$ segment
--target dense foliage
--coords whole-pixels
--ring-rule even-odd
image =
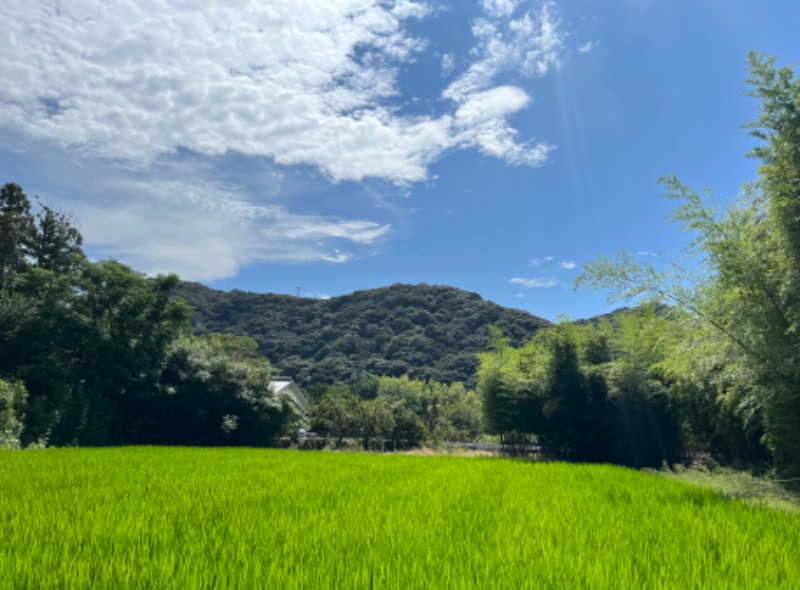
[[[626,254],[600,260],[588,266],[582,280],[594,288],[611,289],[616,300],[643,296],[668,301],[686,312],[681,319],[682,339],[664,370],[676,394],[697,409],[697,431],[716,430],[714,442],[744,456],[757,455],[762,442],[773,456],[775,466],[789,479],[800,478],[800,82],[791,67],[777,68],[773,58],[750,54],[750,95],[759,99],[761,108],[757,120],[748,126],[760,145],[750,154],[760,161],[757,182],[745,185],[739,198],[724,208],[715,204],[709,195],[699,195],[672,177],[664,179],[669,196],[681,202],[673,217],[680,227],[694,235],[685,257],[660,270]],[[741,425],[740,435],[729,435]]]
[[[176,292],[195,308],[193,323],[198,333],[215,332],[233,333],[249,336],[259,343],[260,349],[274,366],[300,384],[348,382],[369,375],[398,377],[406,374],[411,378],[449,383],[459,382],[473,384],[477,365],[476,354],[486,349],[491,339],[487,325],[496,324],[516,345],[526,341],[549,322],[523,311],[505,308],[483,300],[476,294],[448,287],[423,285],[395,285],[380,289],[361,291],[327,300],[316,300],[283,295],[216,291],[195,283],[182,283]]]
[[[250,449],[169,449],[152,448],[43,450],[32,453],[0,453],[0,515],[4,533],[0,539],[0,588],[399,588],[791,588],[800,577],[798,516],[720,498],[709,490],[615,467],[542,464],[446,457],[418,457],[331,453],[304,453]]]
[[[523,347],[513,349],[498,330],[491,351],[481,355],[479,386],[489,431],[511,439],[533,437],[548,455],[570,460],[610,462],[639,467],[654,467],[677,460],[683,451],[680,408],[668,394],[667,386],[657,373],[658,364],[666,357],[668,343],[664,339],[672,323],[668,310],[637,309],[597,323],[561,324],[537,336]]]
[[[359,439],[363,448],[399,449],[416,447],[423,443],[434,445],[444,441],[449,443],[473,441],[483,433],[483,425],[480,400],[476,392],[467,390],[462,383],[446,384],[410,379],[404,376],[374,378],[354,384],[316,385],[307,390],[314,401],[313,428],[340,446],[345,437]]]
[[[23,427],[23,410],[27,397],[27,392],[22,384],[18,382],[7,382],[0,379],[0,449],[18,449],[20,445],[20,437]]]
[[[217,444],[267,444],[294,420],[294,411],[267,389],[270,372],[268,363],[252,354],[249,358],[235,358],[229,351],[242,349],[241,341],[187,338],[190,307],[171,295],[179,280],[174,274],[149,279],[114,260],[91,262],[83,255],[81,234],[68,217],[43,204],[34,216],[30,201],[19,186],[8,183],[0,189],[0,430],[4,446],[45,442],[56,445],[92,445],[146,443]]]

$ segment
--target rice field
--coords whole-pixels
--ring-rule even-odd
[[[524,463],[505,460],[450,457],[386,456],[241,449],[140,448],[0,452],[0,588],[311,588],[800,588],[800,516],[748,505],[691,485],[616,467]]]

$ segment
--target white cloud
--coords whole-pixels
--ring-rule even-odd
[[[501,86],[480,92],[475,92],[469,95],[455,113],[455,128],[459,133],[455,136],[463,144],[476,146],[483,152],[515,164],[539,165],[545,161],[553,146],[542,143],[532,145],[520,144],[516,141],[517,132],[506,124],[506,119],[526,106],[530,101],[530,97],[521,89],[511,86]]]
[[[529,96],[521,89],[510,86],[501,86],[485,91],[471,94],[458,109],[455,114],[455,121],[457,126],[465,128],[472,128],[485,123],[502,119],[524,108],[530,101]]]
[[[479,43],[472,51],[476,58],[467,71],[445,90],[444,97],[459,102],[465,102],[472,93],[482,91],[491,85],[497,76],[506,72],[513,72],[528,76],[540,76],[546,74],[551,68],[560,66],[560,54],[563,48],[563,35],[560,31],[557,20],[553,17],[551,4],[544,4],[538,12],[530,11],[516,19],[503,20],[498,18],[478,19],[471,30]],[[499,13],[490,11],[486,16],[497,17]],[[490,2],[485,4],[497,4]]]
[[[543,258],[535,258],[531,260],[530,264],[533,266],[538,267],[553,261],[555,257],[551,256],[547,256]]]
[[[444,53],[441,58],[441,67],[443,75],[447,76],[451,74],[455,67],[455,59],[453,53]]]
[[[456,76],[441,92],[438,116],[406,114],[401,76],[430,45],[409,32],[408,21],[437,14],[424,0],[241,0],[161,0],[143,3],[137,0],[7,0],[0,3],[4,34],[0,36],[0,158],[24,159],[30,169],[46,170],[57,203],[65,203],[83,225],[87,248],[93,255],[114,256],[146,272],[177,272],[188,279],[209,280],[234,276],[242,267],[259,263],[348,262],[391,234],[391,222],[362,216],[313,215],[302,190],[289,191],[280,177],[302,170],[307,183],[318,169],[326,182],[379,178],[402,186],[429,179],[429,166],[454,149],[475,149],[514,165],[540,165],[553,147],[521,138],[510,119],[533,104],[531,96],[512,78],[539,76],[558,65],[563,38],[549,5],[529,10],[523,0],[480,0],[485,15],[473,23],[475,46],[468,55],[442,54],[442,71]],[[239,168],[226,168],[234,160],[247,162],[248,180],[238,178]]]
[[[599,41],[590,41],[578,47],[578,52],[584,54],[590,53],[599,45]]]
[[[250,176],[239,177],[243,184],[257,183],[257,190],[219,179],[219,171],[209,158],[164,162],[147,174],[92,162],[69,165],[62,160],[50,187],[35,187],[36,192],[72,214],[80,224],[90,256],[117,258],[149,274],[176,272],[188,280],[211,280],[235,276],[242,267],[260,263],[306,263],[313,262],[342,263],[364,255],[365,246],[372,249],[391,234],[391,225],[364,219],[352,219],[293,212],[276,194],[292,191],[283,175],[263,169]],[[43,147],[36,162],[48,166],[53,156]]]
[[[572,270],[576,268],[577,267],[577,263],[573,261],[563,261],[559,263],[559,268],[565,270]]]
[[[532,278],[528,279],[524,278],[511,278],[510,283],[530,288],[548,288],[556,286],[559,284],[559,280],[552,278]]]
[[[474,147],[515,164],[539,165],[547,156],[549,146],[520,144],[507,118],[530,104],[523,91],[491,86],[498,72],[516,70],[528,75],[540,75],[557,64],[562,39],[548,7],[510,19],[520,2],[508,0],[484,0],[487,17],[474,25],[478,43],[469,69],[446,90],[443,97],[456,102],[452,113],[439,116],[403,116],[392,102],[402,95],[396,72],[426,48],[426,43],[408,32],[405,21],[430,15],[428,4],[406,0],[234,0],[222,4],[209,0],[142,3],[126,0],[108,3],[89,0],[7,0],[0,5],[4,34],[0,39],[0,126],[92,156],[118,159],[140,168],[181,149],[215,157],[232,152],[271,159],[282,165],[310,164],[337,181],[376,177],[400,184],[426,180],[429,165],[452,149]],[[483,116],[465,117],[463,109],[483,108]]]
[[[481,4],[484,10],[490,15],[499,18],[511,16],[516,10],[522,2],[522,0],[482,0]]]
[[[122,198],[112,203],[76,203],[76,211],[94,253],[119,258],[149,274],[177,272],[184,278],[192,280],[211,280],[235,276],[241,267],[256,263],[302,263],[318,261],[340,263],[352,260],[353,254],[333,247],[331,243],[371,244],[385,238],[390,230],[390,226],[362,220],[341,220],[294,214],[278,206],[253,205],[242,200],[229,189],[204,183],[164,182],[156,185],[148,182],[130,184],[117,194]]]

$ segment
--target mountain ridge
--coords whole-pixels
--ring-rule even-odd
[[[350,381],[368,375],[402,375],[445,382],[474,382],[478,353],[487,349],[491,339],[488,325],[497,325],[514,345],[519,345],[531,338],[538,330],[552,325],[548,321],[522,310],[504,307],[482,298],[479,294],[448,286],[424,284],[412,285],[399,283],[374,289],[361,290],[328,299],[314,299],[282,294],[258,293],[237,290],[221,291],[196,283],[182,282],[175,292],[194,306],[193,327],[197,333],[218,332],[246,335],[258,342],[260,353],[270,360],[275,370],[302,383]]]

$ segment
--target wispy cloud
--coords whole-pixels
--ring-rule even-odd
[[[557,268],[563,270],[574,270],[577,266],[577,262],[570,260],[565,260],[557,261],[553,255],[540,258],[533,258],[530,262],[531,266],[538,268]]]
[[[577,263],[570,260],[566,260],[558,261],[552,254],[547,256],[534,258],[530,260],[530,265],[537,269],[537,273],[541,273],[545,276],[527,278],[517,277],[510,280],[511,283],[528,288],[549,288],[557,286],[561,284],[559,280],[551,275],[559,271],[572,270],[577,267]]]
[[[553,13],[553,4],[545,4],[538,11],[533,9],[515,18],[502,18],[512,16],[504,10],[488,10],[485,18],[478,19],[471,30],[478,43],[472,52],[476,57],[465,73],[445,90],[444,96],[460,103],[468,99],[471,94],[485,90],[499,74],[511,71],[527,76],[540,76],[546,74],[550,69],[559,67],[564,43],[564,36]],[[520,2],[485,2],[483,6],[507,5],[515,10]]]
[[[441,58],[441,67],[443,75],[448,76],[454,71],[455,67],[455,61],[453,53],[445,53]]]
[[[93,256],[118,258],[147,273],[178,272],[184,279],[211,280],[235,276],[242,267],[262,263],[274,264],[323,262],[340,263],[364,256],[391,235],[391,224],[367,219],[317,215],[291,211],[292,200],[276,200],[275,194],[292,191],[291,180],[264,165],[252,174],[238,175],[239,184],[223,178],[214,159],[194,158],[191,162],[176,160],[164,162],[146,174],[109,164],[95,163],[91,168],[91,183],[86,183],[87,169],[82,161],[59,160],[53,179],[40,181],[32,190],[71,212],[80,222],[89,253]],[[49,166],[53,157],[45,145],[27,145],[39,158],[33,162],[22,157],[16,160],[22,168],[34,165]]]
[[[548,288],[557,286],[560,282],[554,278],[513,278],[509,281],[514,284],[529,288]]]
[[[507,123],[510,116],[529,106],[532,98],[522,89],[515,86],[494,86],[497,76],[510,72],[527,77],[542,76],[552,68],[559,67],[564,38],[550,4],[518,13],[525,3],[517,0],[483,0],[485,16],[474,21],[472,31],[477,43],[472,52],[474,59],[465,72],[444,90],[442,96],[458,105],[455,115],[455,138],[457,144],[475,147],[487,154],[507,161],[512,164],[536,166],[544,162],[555,147],[545,142],[519,142],[516,130]]]
[[[351,260],[354,254],[339,248],[339,244],[363,245],[375,243],[388,235],[390,226],[363,220],[335,219],[292,213],[279,206],[251,204],[230,189],[210,182],[164,181],[154,183],[147,181],[115,186],[117,198],[113,203],[76,203],[76,212],[84,222],[87,241],[92,242],[95,253],[127,260],[137,268],[151,274],[178,271],[185,279],[210,280],[235,276],[241,267],[256,263],[303,263],[319,261],[341,263]]]
[[[554,256],[548,256],[541,258],[536,258],[532,259],[530,264],[535,267],[539,267],[543,265],[551,262],[554,260]]]
[[[578,47],[578,52],[582,54],[587,54],[592,52],[599,45],[599,41],[590,41]]]

